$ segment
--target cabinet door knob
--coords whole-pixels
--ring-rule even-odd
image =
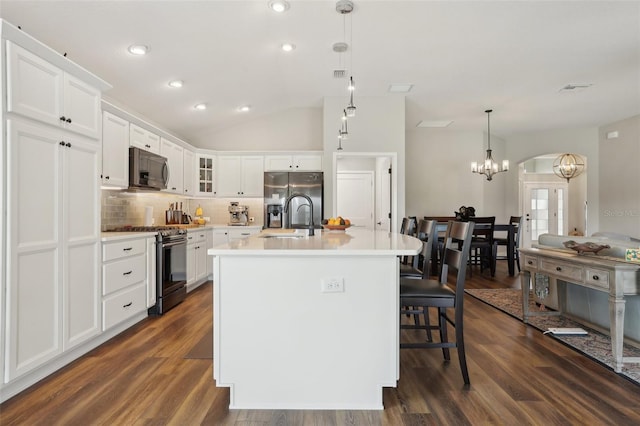
[[[66,147],[71,147],[72,146],[71,143],[66,143]]]
[[[599,276],[598,275],[594,275],[593,274],[592,279],[595,281],[599,280]]]
[[[61,121],[66,121],[66,117],[64,116],[62,116],[58,119]]]
[[[559,266],[558,265],[555,269],[557,270],[555,271],[562,271],[562,268]]]
[[[146,148],[150,148],[151,146],[147,144],[145,144],[145,145]]]
[[[72,120],[69,118],[68,119],[67,117],[66,122],[70,124],[72,123]]]
[[[533,263],[533,261],[529,260],[527,263],[530,265],[534,264]]]
[[[111,177],[107,176],[105,178],[106,180],[110,180],[108,179]]]
[[[58,145],[65,146],[66,145],[64,141],[62,141],[58,143],[60,144]]]

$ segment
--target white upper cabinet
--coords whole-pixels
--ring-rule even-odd
[[[183,147],[161,137],[161,144],[160,155],[168,159],[167,160],[169,175],[166,192],[169,192],[179,194],[183,194]]]
[[[216,195],[222,197],[263,197],[264,168],[264,158],[261,156],[218,156],[216,174],[217,190]]]
[[[183,194],[186,196],[192,196],[196,195],[195,168],[195,153],[192,151],[185,148],[183,152]]]
[[[265,171],[322,171],[322,154],[304,154],[302,155],[269,155],[265,156]]]
[[[100,105],[101,95],[100,91],[58,68],[30,52],[8,41],[7,44],[7,111],[18,114],[96,139],[100,139]]]
[[[197,154],[196,157],[197,187],[197,195],[202,196],[211,196],[215,195],[216,191],[214,184],[214,180],[215,172],[214,174],[215,157],[210,155],[201,154]]]
[[[123,189],[128,187],[128,171],[129,161],[128,157],[129,147],[129,122],[108,112],[103,112],[102,137],[103,144],[102,151],[102,185]]]
[[[130,146],[137,147],[142,149],[148,151],[158,154],[160,154],[160,137],[157,135],[143,128],[131,123],[129,128],[130,132],[129,142]]]

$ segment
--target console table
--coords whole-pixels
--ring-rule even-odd
[[[609,257],[590,255],[579,255],[572,251],[560,249],[522,248],[520,251],[523,264],[521,279],[523,310],[523,321],[527,324],[529,316],[561,314],[566,308],[566,290],[563,283],[567,282],[604,292],[609,292],[609,302],[610,332],[615,371],[620,372],[624,363],[640,363],[640,357],[623,357],[624,324],[625,306],[625,296],[640,294],[640,265],[619,260]],[[529,292],[532,282],[531,273],[539,273],[557,281],[558,301],[558,312],[529,312]]]

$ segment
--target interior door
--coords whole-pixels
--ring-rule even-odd
[[[350,220],[353,226],[362,227],[369,229],[374,229],[374,184],[373,186],[374,173],[370,171],[365,171],[361,172],[337,172],[337,214]]]
[[[524,224],[521,235],[522,242],[521,247],[531,247],[532,244],[537,244],[539,235],[547,233],[561,235],[566,235],[568,230],[568,185],[565,183],[532,183],[524,183],[524,195],[523,202]]]

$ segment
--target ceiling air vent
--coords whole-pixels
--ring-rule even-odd
[[[346,78],[346,70],[342,69],[343,70],[334,70],[333,73],[334,78],[338,79],[342,78]]]

